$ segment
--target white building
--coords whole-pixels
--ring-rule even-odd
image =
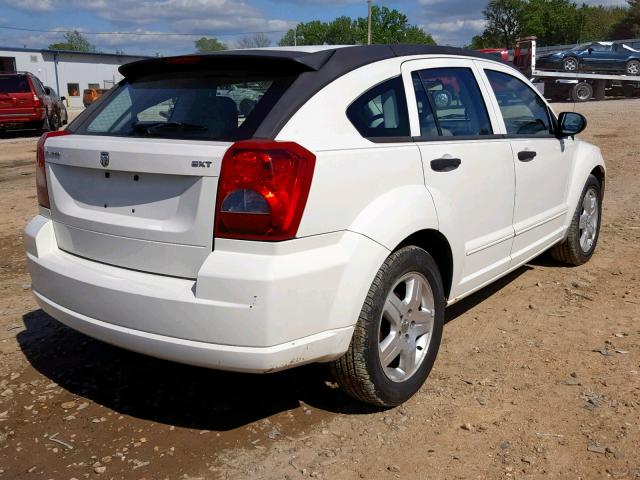
[[[44,85],[53,88],[62,96],[67,97],[69,106],[73,108],[83,108],[82,95],[84,90],[90,88],[109,88],[122,79],[118,71],[118,67],[123,64],[142,59],[148,57],[102,53],[92,53],[50,50],[46,49],[0,47],[0,73],[23,71],[30,72],[38,77]]]

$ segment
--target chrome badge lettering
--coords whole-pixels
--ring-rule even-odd
[[[195,160],[191,162],[191,166],[195,168],[210,168],[210,167],[212,163],[211,161],[199,161]]]
[[[101,152],[100,155],[100,163],[103,167],[107,167],[109,164],[109,152]]]
[[[61,157],[61,153],[59,151],[55,151],[47,150],[45,153],[47,157],[58,159]]]

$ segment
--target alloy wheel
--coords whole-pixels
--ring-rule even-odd
[[[573,58],[569,58],[564,60],[563,64],[565,72],[566,71],[576,71],[578,66],[577,61]]]
[[[420,367],[426,356],[429,344],[434,328],[435,304],[433,292],[428,281],[422,274],[415,272],[410,272],[401,277],[389,293],[385,301],[379,324],[379,343],[378,348],[379,358],[385,374],[393,382],[403,382],[410,378]]]
[[[596,190],[592,187],[586,191],[582,204],[582,212],[579,219],[580,239],[580,247],[584,253],[588,253],[593,247],[597,235],[599,218],[598,198]]]

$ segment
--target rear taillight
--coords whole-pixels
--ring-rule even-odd
[[[40,98],[36,95],[34,93],[33,98],[33,105],[36,109],[37,108],[41,107],[41,102]]]
[[[36,182],[38,202],[42,207],[50,208],[50,203],[49,198],[45,167],[45,151],[44,149],[46,140],[51,137],[71,134],[65,130],[60,130],[62,131],[48,132],[44,133],[37,142],[36,159]]]
[[[223,158],[218,188],[216,212],[215,233],[217,237],[271,241],[277,241],[295,238],[307,199],[315,165],[315,155],[294,142],[285,142],[248,140],[235,143],[230,147]]]

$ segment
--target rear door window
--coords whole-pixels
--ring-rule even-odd
[[[293,79],[292,77],[254,77],[246,74],[194,72],[186,74],[164,74],[145,77],[123,84],[111,94],[80,130],[80,133],[98,135],[179,138],[232,141],[237,139],[250,138],[275,103],[282,95]]]
[[[410,133],[407,106],[403,83],[400,77],[395,77],[380,84],[367,91],[352,103],[347,110],[347,117],[362,136],[366,138],[389,137],[409,137]]]
[[[4,76],[0,75],[0,93],[28,93],[31,91],[26,75],[8,75]]]
[[[551,121],[546,103],[533,89],[520,80],[506,73],[487,69],[485,72],[498,102],[505,124],[507,133],[512,135],[535,136],[546,136],[553,133]]]
[[[471,69],[462,67],[442,68],[427,69],[411,73],[418,107],[421,133],[422,137],[444,136],[465,137],[471,137],[489,135],[493,133],[488,113],[481,92]]]

